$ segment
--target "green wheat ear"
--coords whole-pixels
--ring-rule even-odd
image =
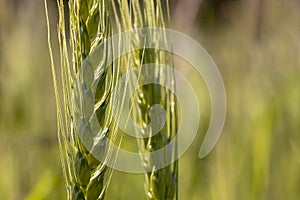
[[[111,94],[117,83],[118,78],[132,67],[138,68],[143,64],[150,63],[172,65],[172,57],[155,49],[139,49],[121,58],[108,67],[105,66],[107,59],[114,50],[108,44],[101,49],[96,48],[112,35],[112,23],[115,23],[118,32],[145,27],[154,27],[165,28],[165,24],[161,1],[152,1],[144,0],[142,4],[137,0],[128,1],[124,0],[70,0],[68,5],[70,26],[70,43],[67,43],[65,27],[64,4],[62,0],[58,0],[59,16],[58,36],[59,42],[61,63],[60,67],[62,90],[59,91],[50,42],[50,31],[46,1],[45,2],[48,27],[48,38],[57,108],[58,130],[58,138],[64,175],[69,199],[75,200],[84,199],[90,200],[97,199],[103,199],[111,177],[112,169],[107,167],[105,162],[111,160],[111,146],[107,145],[106,138],[110,139],[114,142],[119,138],[116,123],[113,119],[112,112],[113,99]],[[174,94],[162,87],[154,84],[147,87],[142,87],[137,90],[132,100],[132,113],[135,121],[142,126],[149,123],[149,107],[156,103],[160,104],[165,108],[167,115],[166,124],[160,132],[153,136],[149,133],[150,137],[145,139],[138,139],[139,148],[141,153],[150,153],[165,146],[175,136],[177,129],[177,117]],[[145,167],[151,171],[146,173],[145,191],[148,199],[158,200],[167,199],[177,199],[177,161],[162,169],[156,169],[153,161],[157,158],[142,157],[142,161]],[[167,81],[174,82],[172,74],[167,74],[162,79],[157,72],[154,77],[162,84]],[[175,156],[178,147],[174,146],[171,152],[166,152],[167,160]],[[90,152],[104,155],[104,162],[99,162]],[[137,45],[139,41],[133,36],[125,45]],[[157,42],[166,42],[164,37],[160,37]],[[143,128],[136,130],[137,134],[142,132]],[[110,18],[112,12],[114,20]],[[143,74],[138,78],[143,79]]]
[[[104,40],[111,36],[110,11],[110,0],[70,0],[66,6],[62,0],[58,0],[59,18],[58,35],[60,50],[61,65],[59,70],[61,73],[61,91],[59,91],[52,53],[50,38],[50,31],[46,0],[45,0],[46,12],[48,27],[48,39],[52,68],[53,80],[57,106],[58,134],[59,145],[63,169],[68,195],[68,199],[75,200],[89,200],[104,199],[105,193],[110,181],[112,169],[107,167],[105,163],[112,159],[110,146],[106,142],[107,138],[111,138],[113,142],[118,138],[116,124],[112,116],[112,103],[111,92],[119,72],[112,67],[118,68],[117,64],[105,67],[106,59],[110,56],[112,49],[107,45],[100,49],[96,47],[104,42]],[[66,39],[64,7],[68,6],[69,11],[70,31],[70,44]],[[98,161],[91,153],[101,154],[104,158],[104,162]],[[88,56],[96,54],[98,56]]]
[[[158,67],[154,76],[158,84],[151,84],[141,87],[135,91],[135,95],[131,99],[132,105],[132,109],[131,113],[135,122],[139,124],[135,134],[143,134],[150,130],[145,128],[150,123],[149,114],[149,110],[153,104],[159,104],[166,110],[166,122],[163,128],[155,135],[151,131],[146,134],[151,136],[148,138],[138,139],[139,151],[145,155],[151,155],[151,152],[158,150],[169,144],[172,139],[176,134],[177,130],[177,107],[175,97],[173,93],[167,89],[161,86],[168,82],[173,84],[173,90],[175,86],[173,74],[160,74],[160,68]],[[150,0],[145,0],[141,2],[138,0],[132,0],[129,2],[126,0],[118,0],[113,3],[114,16],[116,16],[117,31],[129,31],[136,28],[152,27],[161,28],[161,35],[158,37],[153,35],[150,40],[156,38],[157,43],[166,45],[166,38],[164,30],[166,23],[164,13],[166,13],[169,19],[169,12],[168,1],[165,2],[164,10],[161,0],[154,1]],[[169,200],[178,199],[177,191],[178,177],[178,162],[176,161],[166,167],[160,169],[156,169],[155,162],[158,158],[146,156],[142,157],[143,165],[148,172],[144,174],[146,178],[145,185],[145,191],[147,199],[152,200]],[[129,65],[135,67],[140,71],[142,65],[147,64],[173,66],[173,58],[172,54],[156,49],[149,49],[144,48],[136,51],[128,55]],[[177,151],[177,146],[173,146],[171,150],[164,153],[166,160],[176,157]],[[133,45],[133,49],[137,49],[141,41],[133,36],[130,45]],[[147,74],[143,73],[139,73],[138,82],[142,81]]]

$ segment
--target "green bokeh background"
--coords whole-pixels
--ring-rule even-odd
[[[195,77],[191,66],[184,63],[179,68],[189,79],[192,83],[199,83],[196,89],[201,108],[201,122],[198,136],[190,148],[179,160],[179,197],[183,200],[258,200],[262,199],[275,200],[297,200],[300,196],[300,39],[300,0],[241,0],[229,1],[207,0],[202,3],[194,20],[186,22],[184,27],[177,26],[177,30],[186,32],[202,44],[217,64],[224,79],[227,95],[227,117],[222,135],[216,146],[209,156],[202,160],[198,159],[198,151],[210,118],[210,106],[209,95],[201,77]],[[57,142],[55,108],[47,40],[44,5],[42,0],[0,0],[0,199],[13,200],[67,199],[63,181]],[[115,172],[106,199],[118,200],[129,199],[145,199],[143,188],[144,176]],[[55,1],[49,3],[54,50],[57,46],[56,31],[57,14]],[[177,9],[173,0],[172,9],[182,20],[188,11]],[[56,49],[54,55],[57,65],[60,58]]]

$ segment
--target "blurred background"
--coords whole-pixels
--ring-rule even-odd
[[[227,94],[227,117],[222,135],[213,151],[205,159],[199,160],[198,151],[210,120],[210,106],[209,95],[201,77],[194,77],[192,67],[184,67],[183,72],[194,83],[199,83],[196,92],[201,104],[201,119],[199,133],[193,144],[179,161],[179,199],[198,200],[258,200],[262,199],[275,200],[298,200],[300,196],[300,39],[300,0],[171,0],[171,10],[175,29],[188,34],[198,41],[209,53],[217,65],[223,77]],[[45,14],[43,0],[0,0],[0,199],[14,200],[67,199],[63,181],[57,142],[57,132],[54,97],[47,41]],[[118,200],[129,199],[145,199],[143,186],[144,176],[115,172],[106,199]],[[59,61],[56,36],[57,18],[56,1],[48,0],[55,61]]]

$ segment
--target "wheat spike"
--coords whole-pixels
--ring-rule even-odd
[[[68,5],[70,26],[70,46],[66,38],[64,8],[63,0],[58,0],[59,16],[59,26],[58,37],[60,46],[62,94],[62,105],[58,89],[50,42],[49,37],[49,46],[51,57],[54,86],[57,104],[58,135],[64,175],[68,193],[68,198],[76,200],[81,199],[91,200],[96,199],[103,199],[111,177],[112,169],[107,167],[105,162],[111,159],[111,152],[106,140],[108,137],[114,142],[117,138],[118,131],[113,117],[111,93],[115,87],[119,76],[132,67],[138,68],[142,65],[150,63],[172,65],[172,56],[157,49],[138,49],[106,67],[106,60],[114,50],[108,44],[101,49],[96,47],[113,34],[110,16],[110,11],[112,10],[118,32],[144,27],[154,27],[165,28],[165,24],[161,1],[145,1],[141,3],[137,0],[128,1],[124,0],[111,1],[107,0],[70,0]],[[159,104],[165,108],[167,121],[163,128],[155,135],[149,131],[150,138],[138,139],[139,148],[141,153],[150,153],[161,148],[169,143],[176,133],[177,117],[174,94],[159,85],[150,85],[137,90],[132,100],[133,107],[132,111],[135,121],[141,125],[137,130],[137,134],[147,131],[142,127],[150,123],[149,116],[149,108],[154,104]],[[151,171],[146,173],[145,189],[147,198],[155,200],[166,199],[177,199],[177,161],[161,169],[156,169],[155,163],[158,158],[146,156],[142,158],[145,168]],[[172,74],[160,74],[160,69],[156,68],[154,76],[159,83],[174,82]],[[130,41],[120,44],[120,49],[124,45],[136,45],[141,41],[133,36]],[[175,146],[169,151],[165,152],[165,159],[171,159],[176,153],[177,147]],[[158,43],[166,42],[163,30],[161,36],[153,36]],[[102,163],[95,158],[93,153],[103,155],[105,159]],[[144,74],[140,74],[139,80],[143,79]],[[47,7],[46,12],[48,18]]]
[[[62,99],[58,89],[55,67],[52,62],[52,69],[57,106],[58,132],[59,143],[65,180],[68,193],[68,199],[77,200],[87,199],[88,200],[104,199],[105,193],[110,181],[112,169],[107,167],[105,162],[111,159],[111,155],[110,148],[107,144],[107,138],[116,138],[117,131],[116,124],[112,118],[111,103],[112,105],[111,93],[114,83],[114,77],[117,76],[118,70],[113,70],[113,65],[105,66],[107,57],[111,54],[111,48],[107,45],[100,49],[96,48],[106,39],[111,36],[110,13],[110,1],[106,0],[70,0],[68,5],[64,5],[63,0],[58,0],[59,17],[58,36],[60,46],[62,94]],[[65,29],[66,18],[64,11],[64,6],[68,6],[69,11],[70,31],[70,43],[67,42],[67,35]],[[101,162],[94,157],[95,154],[104,156],[104,162]],[[52,60],[52,52],[49,37],[49,47]],[[48,19],[47,7],[46,6],[47,21]]]
[[[154,77],[160,85],[152,84],[144,86],[136,90],[132,102],[132,115],[139,126],[136,131],[138,135],[149,134],[149,138],[138,139],[139,152],[150,155],[151,152],[158,150],[168,144],[175,135],[177,131],[177,112],[174,94],[164,87],[160,86],[167,82],[171,82],[175,88],[173,74],[160,74],[161,68],[156,66]],[[113,4],[114,12],[114,16],[119,16],[116,20],[119,33],[120,31],[129,31],[136,28],[151,27],[161,28],[162,32],[159,36],[155,35],[148,39],[148,42],[153,42],[158,44],[162,44],[166,43],[164,32],[165,24],[165,17],[163,13],[169,14],[168,2],[164,5],[168,12],[163,12],[162,0],[151,1],[145,0],[142,3],[138,0],[132,0],[128,2],[127,0],[118,0]],[[146,180],[145,183],[145,191],[148,200],[169,200],[178,199],[177,195],[178,163],[177,161],[161,169],[156,169],[156,164],[160,158],[146,156],[141,158],[145,169],[150,172],[145,173]],[[173,59],[170,53],[163,52],[158,49],[144,49],[137,50],[128,56],[129,65],[141,69],[141,66],[147,64],[163,64],[169,66],[173,66]],[[166,111],[166,122],[163,128],[155,136],[146,126],[150,123],[149,113],[151,106],[155,104],[160,104]],[[177,152],[177,146],[173,146],[171,151],[165,151],[163,159],[168,160],[175,156]],[[141,42],[138,38],[133,37],[130,44],[134,47]],[[140,73],[138,78],[140,83],[145,77],[151,73]]]

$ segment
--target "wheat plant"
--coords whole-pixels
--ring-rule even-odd
[[[106,190],[109,185],[113,169],[105,165],[113,159],[110,142],[108,146],[107,138],[116,143],[123,141],[117,126],[118,113],[114,113],[112,106],[115,101],[123,101],[112,98],[112,92],[115,88],[119,77],[132,67],[140,70],[142,65],[150,63],[172,65],[172,57],[171,53],[162,52],[158,49],[138,49],[106,66],[108,58],[115,50],[106,42],[102,49],[96,48],[115,32],[120,32],[145,27],[153,27],[164,28],[169,14],[168,1],[163,5],[161,0],[152,1],[146,0],[142,2],[138,0],[70,0],[66,6],[62,0],[57,1],[59,12],[58,37],[60,50],[60,69],[55,68],[52,53],[49,20],[46,0],[45,5],[48,27],[48,41],[50,52],[53,79],[57,109],[58,131],[58,139],[64,176],[69,200],[89,200],[104,199]],[[132,116],[139,125],[136,131],[137,136],[146,131],[145,126],[150,123],[149,110],[153,104],[160,104],[166,111],[166,122],[163,128],[156,134],[148,132],[149,138],[137,139],[139,150],[144,155],[141,159],[146,171],[145,191],[148,200],[178,199],[177,191],[178,167],[177,161],[161,169],[156,169],[157,158],[149,156],[152,152],[161,148],[168,144],[176,134],[177,128],[177,116],[175,96],[167,89],[159,85],[153,84],[138,88],[132,99]],[[173,74],[160,74],[159,66],[155,71],[155,79],[160,83],[171,82],[174,88],[175,86]],[[138,46],[141,41],[133,35],[131,39],[122,43],[118,48],[122,48],[122,45]],[[169,160],[176,155],[177,147],[173,146],[171,151],[166,151],[164,159]],[[166,43],[164,32],[153,42]],[[104,158],[101,162],[92,155],[99,154]],[[139,75],[138,82],[147,76],[143,73]],[[69,32],[66,31],[66,21],[69,21]],[[69,16],[65,17],[65,6],[68,10]],[[59,70],[61,79],[56,78]]]
[[[137,76],[138,86],[146,76],[153,75],[156,83],[142,86],[136,90],[132,100],[132,115],[138,125],[136,131],[137,135],[148,135],[148,138],[138,138],[139,151],[143,154],[142,159],[143,165],[146,171],[145,175],[146,179],[145,184],[145,191],[148,200],[169,200],[178,199],[178,191],[177,187],[178,181],[178,162],[176,161],[169,165],[161,169],[157,169],[157,163],[167,163],[176,156],[177,150],[176,145],[163,152],[164,156],[159,158],[150,153],[160,149],[169,144],[176,134],[177,130],[177,104],[174,94],[163,86],[168,82],[175,90],[175,81],[172,73],[163,73],[160,65],[173,66],[173,58],[172,54],[163,51],[159,48],[160,44],[168,46],[164,29],[170,17],[169,12],[169,6],[168,1],[163,1],[159,0],[155,1],[143,0],[145,1],[134,0],[128,1],[124,0],[120,0],[113,4],[114,11],[114,15],[117,19],[116,22],[119,32],[148,27],[149,28],[160,28],[161,32],[159,35],[153,33],[150,37],[146,39],[146,42],[153,42],[157,48],[151,49],[144,48],[135,51],[128,56],[129,62],[132,66],[138,68],[139,72]],[[152,129],[147,128],[150,123],[159,124],[155,122],[151,122],[150,118],[151,106],[159,103],[166,110],[166,122],[162,128],[158,133],[154,133]],[[131,44],[135,50],[142,42],[140,37],[131,37]],[[142,70],[142,65],[153,64],[153,73]]]
[[[50,38],[48,13],[46,6],[46,11],[48,26],[49,46],[51,57],[53,78],[57,107],[58,131],[58,137],[63,169],[68,195],[68,199],[77,200],[87,199],[89,200],[104,199],[105,192],[109,184],[112,170],[105,165],[111,158],[111,153],[110,146],[107,145],[107,138],[116,138],[117,130],[116,125],[113,121],[111,107],[112,102],[111,95],[111,90],[114,86],[114,79],[118,72],[110,66],[105,66],[107,58],[111,53],[112,49],[106,44],[100,51],[96,47],[101,44],[104,40],[111,36],[111,27],[109,18],[110,10],[110,1],[106,0],[93,1],[91,0],[69,1],[67,5],[64,5],[63,0],[58,1],[59,16],[58,35],[60,51],[61,65],[59,69],[61,76],[61,91],[59,90],[57,77],[52,54]],[[93,153],[101,154],[105,159],[101,162],[92,155]],[[65,16],[64,6],[68,6],[69,14],[68,20]],[[66,21],[70,22],[70,32],[66,34]],[[91,54],[97,54],[96,59],[92,59]],[[67,34],[70,38],[68,42]]]

